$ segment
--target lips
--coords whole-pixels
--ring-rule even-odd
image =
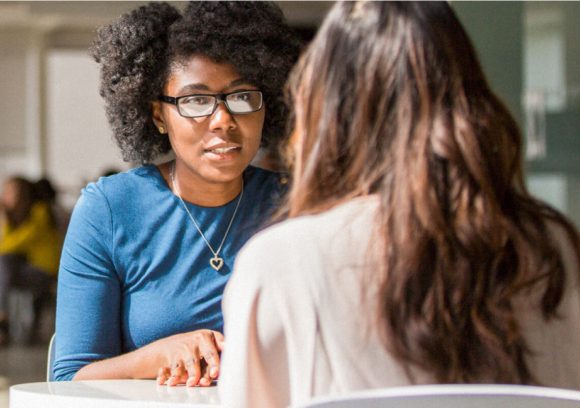
[[[210,153],[219,154],[225,154],[233,151],[240,150],[240,148],[238,147],[224,147],[220,148],[206,149],[205,151]]]
[[[203,150],[204,153],[208,155],[207,157],[219,160],[233,159],[238,152],[242,150],[242,146],[238,143],[224,142],[218,142]]]

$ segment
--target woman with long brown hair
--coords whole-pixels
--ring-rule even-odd
[[[273,407],[301,403],[314,395],[342,393],[351,390],[421,383],[515,383],[580,388],[580,304],[579,271],[580,247],[577,232],[565,217],[529,195],[522,179],[521,135],[513,118],[489,87],[469,39],[447,2],[342,2],[335,5],[292,75],[290,90],[295,109],[294,177],[286,211],[289,219],[255,236],[240,253],[224,301],[226,345],[220,385],[225,406]]]

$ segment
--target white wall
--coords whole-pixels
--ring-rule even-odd
[[[22,68],[26,66],[27,33],[20,31],[10,31],[4,32],[0,31],[0,121],[1,125],[0,129],[0,176],[4,177],[17,169],[24,174],[28,173],[27,164],[28,160],[27,149],[25,104],[26,84],[26,71]]]
[[[34,179],[47,174],[61,193],[61,199],[66,207],[73,207],[82,187],[88,182],[94,180],[108,168],[127,169],[128,165],[122,161],[120,154],[111,139],[111,132],[105,117],[103,104],[98,92],[99,73],[97,64],[91,59],[85,49],[70,49],[48,48],[43,41],[41,33],[34,29],[24,28],[0,29],[0,133],[0,185],[6,177],[18,174]]]
[[[99,73],[98,66],[84,50],[57,50],[50,50],[46,56],[46,163],[47,173],[51,178],[58,180],[61,190],[66,193],[66,199],[69,203],[77,197],[80,190],[87,182],[95,180],[108,168],[114,167],[126,170],[127,164],[122,161],[120,153],[111,138],[111,131],[105,117],[103,101],[98,92]]]

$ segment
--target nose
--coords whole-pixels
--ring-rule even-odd
[[[221,130],[224,131],[229,131],[235,129],[237,126],[234,116],[229,112],[223,100],[218,100],[218,104],[215,111],[210,117],[210,122],[209,126],[211,131]]]

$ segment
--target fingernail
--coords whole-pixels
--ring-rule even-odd
[[[217,377],[218,373],[218,368],[216,367],[212,367],[210,370],[210,376],[213,378]]]
[[[195,386],[195,381],[194,377],[189,377],[186,383],[186,385],[190,387]]]
[[[203,377],[200,381],[200,384],[206,386],[210,384],[211,383],[208,378]]]

